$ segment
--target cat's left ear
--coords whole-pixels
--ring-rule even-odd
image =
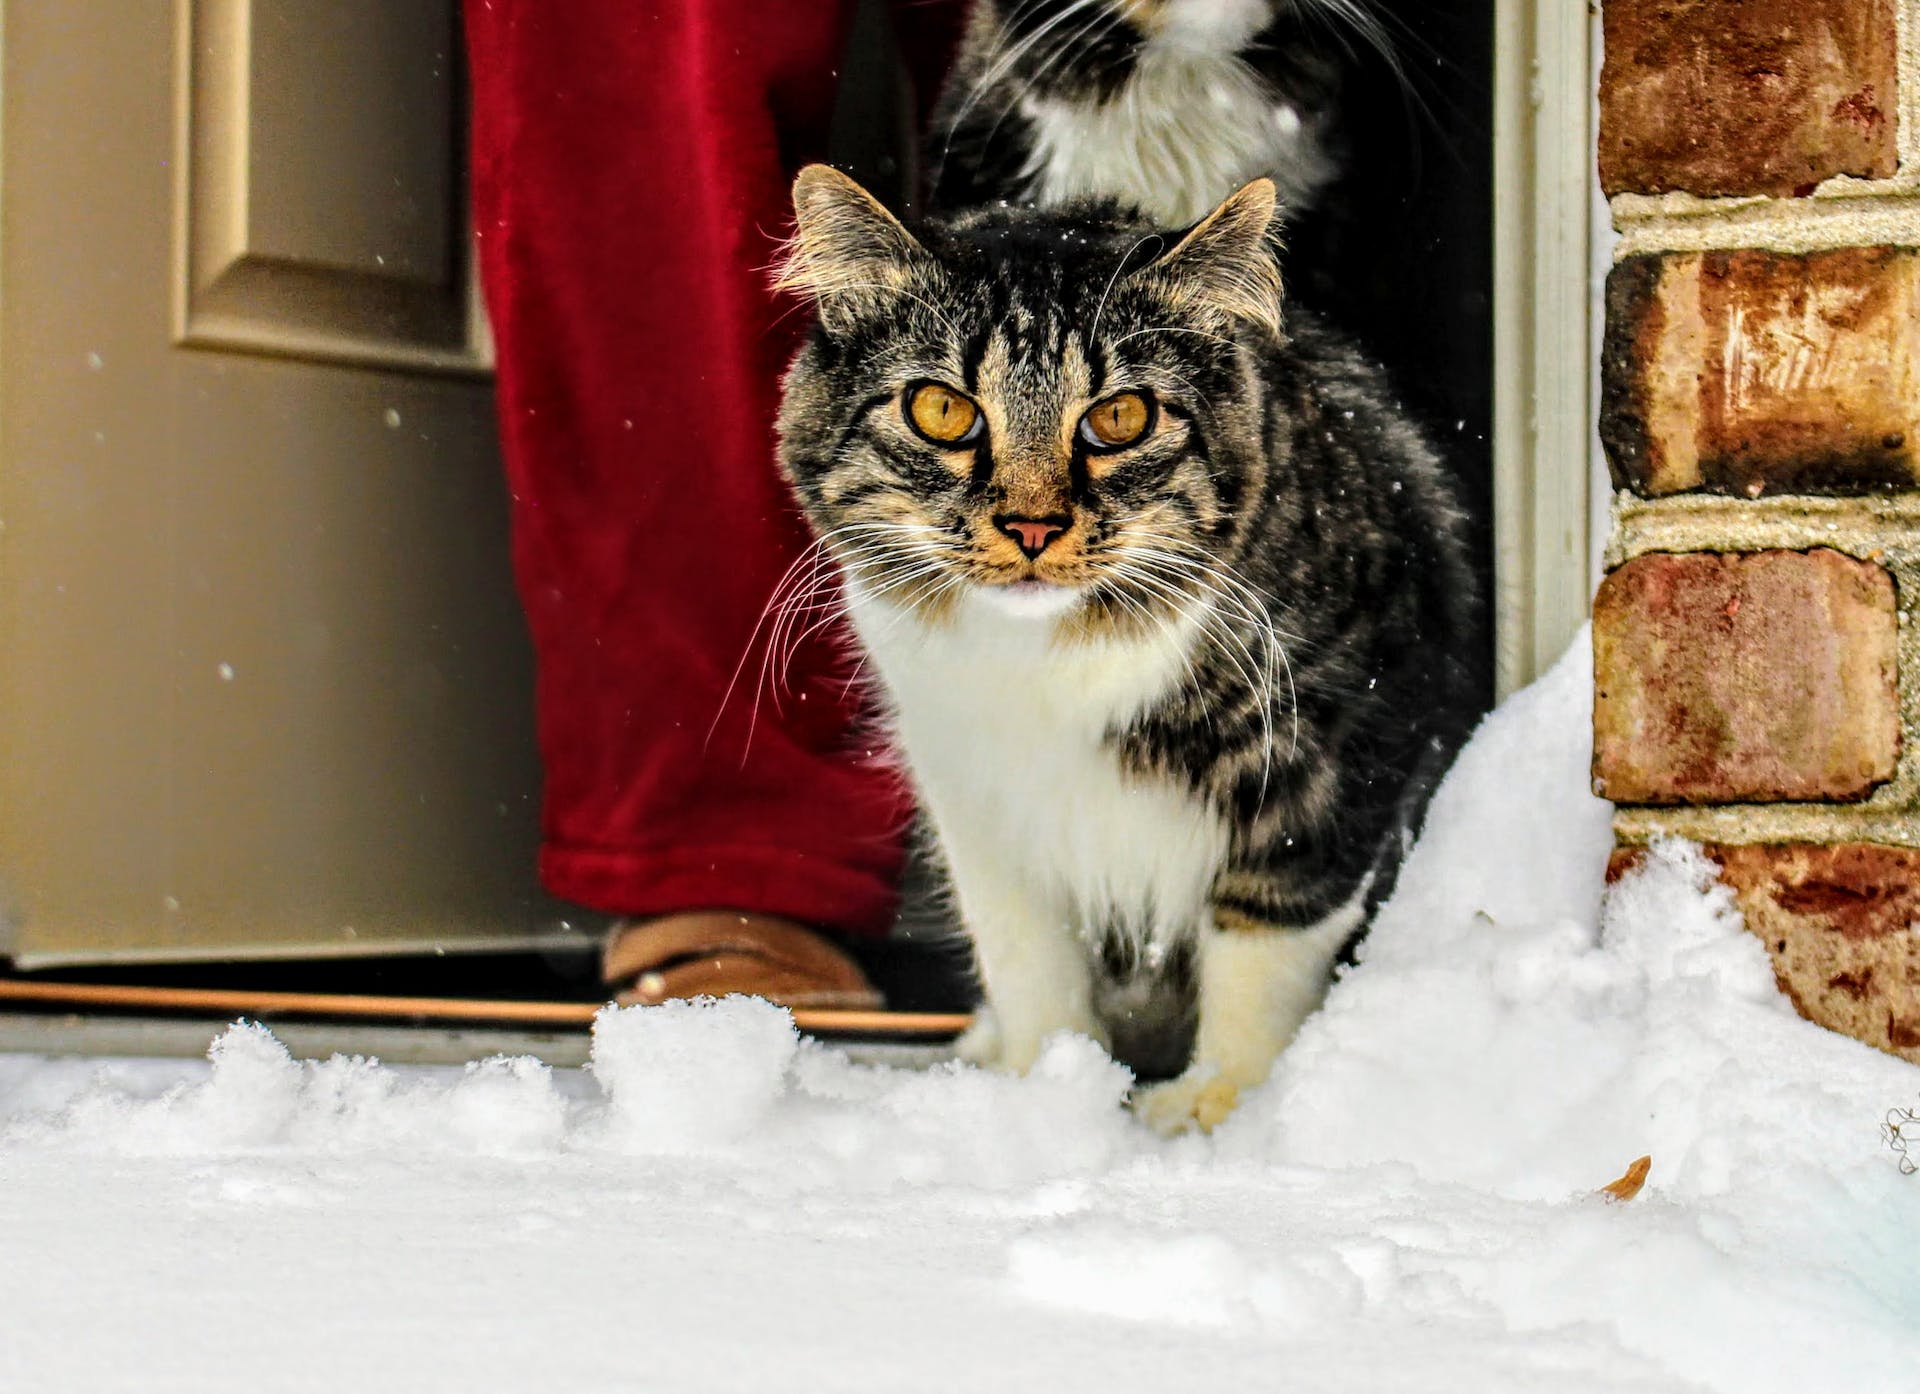
[[[1177,300],[1261,327],[1276,337],[1281,333],[1282,283],[1278,260],[1277,192],[1272,181],[1263,177],[1245,185],[1184,234],[1172,248],[1135,274],[1156,277]]]
[[[825,164],[812,164],[800,171],[793,188],[797,232],[775,274],[775,286],[807,296],[816,304],[823,324],[830,330],[845,330],[865,312],[883,306],[931,267],[931,258],[908,230],[856,181]]]

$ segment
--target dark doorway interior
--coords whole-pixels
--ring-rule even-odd
[[[1288,270],[1293,293],[1347,331],[1390,369],[1405,402],[1420,415],[1456,469],[1465,505],[1475,522],[1484,605],[1492,594],[1492,421],[1493,6],[1490,0],[1381,0],[1376,6],[1395,41],[1397,66],[1372,49],[1356,48],[1343,116],[1351,145],[1343,176],[1323,201],[1291,234]],[[1483,621],[1481,704],[1490,705],[1492,692],[1491,610]]]

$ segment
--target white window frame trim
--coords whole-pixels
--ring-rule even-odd
[[[1581,0],[1496,0],[1494,145],[1494,611],[1496,691],[1504,698],[1552,665],[1588,617],[1593,584],[1595,295],[1592,290],[1595,126],[1594,57],[1597,49],[1592,12]]]

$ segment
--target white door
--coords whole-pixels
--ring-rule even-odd
[[[523,942],[557,926],[563,908],[539,897],[533,879],[538,771],[532,741],[529,652],[510,582],[505,506],[463,208],[458,8],[447,0],[7,0],[0,130],[0,880],[6,949],[25,966],[101,959],[308,954]]]

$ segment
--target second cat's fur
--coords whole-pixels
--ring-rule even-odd
[[[1325,991],[1334,961],[1386,887],[1427,788],[1463,733],[1474,604],[1457,513],[1433,455],[1366,361],[1302,313],[1281,324],[1272,185],[1254,182],[1185,234],[1163,234],[1108,209],[990,210],[908,231],[846,177],[815,165],[796,184],[798,232],[782,281],[816,302],[820,323],[790,373],[780,423],[782,462],[826,555],[834,561],[975,947],[990,1009],[963,1045],[973,1059],[1024,1070],[1056,1030],[1089,1033],[1149,1079],[1139,1105],[1162,1128],[1212,1124],[1257,1080]]]
[[[1120,200],[1166,226],[1192,223],[1234,189],[1258,175],[1274,179],[1283,210],[1306,209],[1338,169],[1335,103],[1344,53],[1355,40],[1386,50],[1385,35],[1362,0],[979,0],[935,120],[929,151],[934,207],[954,209],[1000,201],[1055,206],[1088,196]]]

